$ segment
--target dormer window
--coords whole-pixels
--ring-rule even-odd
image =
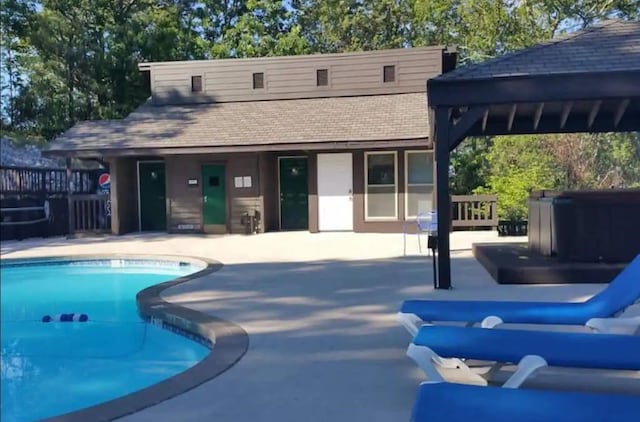
[[[328,86],[328,77],[329,79],[328,69],[318,69],[317,72],[317,85],[318,87],[323,86]]]
[[[385,65],[383,68],[383,79],[384,83],[396,82],[395,81],[395,65]]]
[[[192,76],[191,79],[191,91],[195,93],[202,92],[202,76],[198,75],[196,76]]]
[[[258,73],[253,73],[253,89],[263,89],[264,87],[264,73],[260,72]]]

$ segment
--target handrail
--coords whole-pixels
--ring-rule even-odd
[[[43,206],[34,206],[32,207],[22,207],[4,208],[0,208],[0,212],[10,212],[29,211],[36,211],[43,210],[46,208]]]
[[[0,226],[17,226],[33,224],[49,221],[51,217],[50,212],[50,208],[49,201],[45,199],[43,206],[14,207],[0,208],[0,212],[43,211],[44,217],[39,218],[30,220],[18,221],[4,220],[0,221]]]
[[[497,202],[497,196],[493,195],[481,194],[483,195],[451,195],[452,217],[452,227],[498,227]]]

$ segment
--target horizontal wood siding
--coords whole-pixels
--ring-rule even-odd
[[[165,169],[166,173],[167,187],[166,191],[168,206],[168,224],[170,232],[180,231],[181,232],[188,232],[192,231],[197,232],[202,231],[202,198],[201,175],[201,165],[197,156],[169,156],[165,158],[166,165]],[[188,186],[188,179],[198,179],[198,186]]]
[[[199,232],[203,230],[202,223],[203,219],[202,184],[202,166],[208,164],[220,164],[225,166],[227,221],[227,231],[234,233],[244,233],[244,228],[241,224],[241,216],[246,212],[256,210],[263,214],[263,202],[260,192],[260,182],[257,153],[242,153],[238,154],[210,154],[175,156],[166,157],[168,213],[169,230],[174,232],[193,231]],[[248,188],[236,188],[234,182],[235,177],[251,176],[252,186]],[[189,179],[198,179],[198,186],[191,186],[187,183]]]
[[[187,103],[212,102],[247,101],[365,95],[393,94],[425,91],[426,80],[442,72],[442,49],[433,47],[422,48],[387,50],[374,52],[263,58],[257,59],[222,59],[206,61],[151,63],[152,96],[156,103]],[[396,81],[383,84],[383,69],[384,65],[396,65]],[[317,69],[329,69],[329,85],[316,87],[316,73]],[[203,77],[203,93],[191,93],[191,75]],[[252,75],[257,72],[264,73],[265,89],[252,89]]]
[[[264,214],[263,201],[260,194],[259,163],[259,155],[254,153],[248,154],[234,154],[225,156],[227,181],[227,198],[229,205],[227,217],[231,233],[244,233],[245,229],[241,222],[242,215],[248,212],[258,211],[261,216]],[[252,186],[248,188],[247,187],[235,188],[234,183],[234,177],[244,177],[250,175]]]

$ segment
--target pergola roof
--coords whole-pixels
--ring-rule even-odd
[[[531,48],[517,51],[481,63],[458,68],[434,79],[439,81],[519,76],[545,75],[558,73],[585,72],[609,72],[640,68],[640,33],[637,22],[614,21],[603,22],[592,28],[554,39],[548,42],[539,44]]]
[[[449,233],[450,212],[448,178],[449,154],[465,137],[512,134],[640,131],[640,22],[605,21],[598,25],[571,35],[484,62],[459,68],[428,81],[427,90],[433,139],[436,147],[439,254],[439,288],[450,288]]]

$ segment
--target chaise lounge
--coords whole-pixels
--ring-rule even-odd
[[[420,385],[412,416],[412,422],[466,422],[470,420],[477,422],[543,422],[561,420],[565,422],[583,422],[613,420],[637,420],[640,397],[636,395],[603,393],[518,389],[537,370],[548,365],[578,368],[640,370],[640,336],[497,329],[497,330],[474,327],[424,326],[419,331],[406,353],[425,371],[429,380]],[[470,370],[462,358],[501,362],[518,362],[518,370],[500,387],[447,383],[437,370],[437,366]],[[624,325],[640,327],[640,317],[623,319]]]
[[[551,302],[474,301],[405,300],[397,318],[413,337],[423,323],[438,321],[464,322],[470,325],[483,322],[488,317],[492,317],[490,324],[505,323],[577,325],[587,324],[590,319],[615,317],[640,299],[640,254],[627,267],[616,276],[605,289],[586,301],[573,303]]]
[[[438,368],[456,368],[467,372],[470,378],[480,381],[485,381],[465,363],[464,359],[469,359],[489,362],[518,364],[516,370],[502,386],[513,388],[518,387],[541,368],[548,366],[574,368],[602,369],[640,371],[640,335],[599,334],[535,331],[530,330],[490,329],[475,327],[437,326],[423,326],[408,347],[407,354],[425,373],[429,380],[443,380]],[[635,324],[636,330],[640,326],[640,317],[619,319],[629,325]]]
[[[488,387],[460,384],[452,384],[439,381],[433,382],[423,382],[419,388],[412,415],[411,422],[514,422],[547,422],[551,421],[576,422],[627,421],[637,420],[639,396],[628,395],[539,390]]]

